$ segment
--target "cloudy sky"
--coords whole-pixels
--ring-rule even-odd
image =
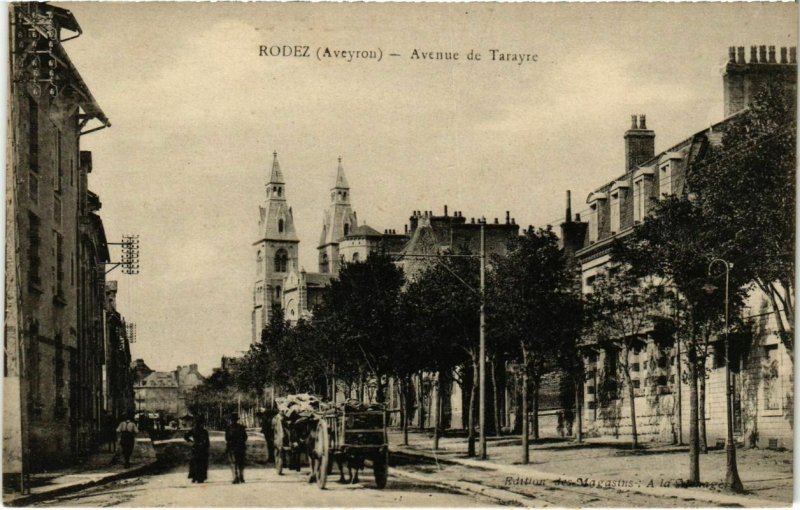
[[[91,187],[103,200],[102,214],[110,241],[128,232],[141,235],[141,272],[136,278],[113,273],[120,281],[120,311],[139,326],[133,353],[158,370],[196,362],[207,373],[223,354],[234,354],[248,347],[258,209],[273,151],[278,151],[300,240],[301,266],[316,271],[316,246],[338,156],[342,156],[359,220],[377,229],[402,229],[412,210],[461,210],[465,216],[503,217],[507,209],[520,225],[556,223],[563,218],[565,190],[572,189],[575,212],[582,210],[589,191],[623,172],[623,135],[633,113],[645,113],[659,151],[722,118],[722,72],[729,45],[796,45],[796,4],[631,4],[627,5],[547,4],[455,4],[443,5],[58,3],[74,12],[85,33],[65,46],[113,126],[83,138],[83,148],[94,151]],[[382,51],[382,61],[259,57],[260,45],[299,45],[320,48]],[[411,60],[413,50],[460,52],[459,62]],[[489,50],[538,55],[538,62],[491,62]],[[464,60],[470,49],[482,54],[481,62]]]

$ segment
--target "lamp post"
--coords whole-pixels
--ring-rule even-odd
[[[733,393],[732,376],[730,366],[729,315],[729,275],[732,264],[722,259],[716,258],[710,262],[708,269],[709,276],[715,263],[722,263],[725,268],[724,320],[725,338],[725,372],[726,394],[727,428],[726,453],[727,462],[726,477],[726,483],[733,492],[739,493],[745,491],[737,470],[735,445],[733,435],[733,421],[734,417],[733,404]]]

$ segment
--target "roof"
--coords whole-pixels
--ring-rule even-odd
[[[336,178],[334,186],[334,189],[349,189],[349,184],[345,176],[342,164],[342,160],[339,156]]]
[[[329,285],[332,279],[333,279],[333,275],[329,274],[319,273],[306,273],[305,276],[306,284],[312,286],[316,286],[323,287]]]
[[[364,224],[353,229],[345,238],[356,237],[380,237],[383,235],[368,225]]]
[[[281,171],[279,163],[277,157],[277,152],[273,152],[273,160],[269,182],[269,184],[285,184],[284,178]]]
[[[151,373],[139,382],[139,386],[156,387],[176,387],[177,389],[178,384],[176,380],[174,372],[160,372],[156,371]]]

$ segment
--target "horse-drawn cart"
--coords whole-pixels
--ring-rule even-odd
[[[332,470],[334,461],[341,465],[345,462],[350,466],[356,466],[356,472],[363,466],[366,459],[371,461],[377,487],[381,489],[386,486],[388,473],[388,451],[387,418],[385,409],[372,407],[366,410],[354,409],[346,404],[338,408],[319,414],[317,426],[312,465],[312,470],[318,486],[323,489],[326,484],[328,475]]]

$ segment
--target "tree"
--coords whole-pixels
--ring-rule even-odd
[[[779,82],[770,82],[756,94],[748,110],[735,117],[723,126],[722,146],[710,149],[705,156],[691,167],[687,175],[688,188],[696,197],[696,203],[703,215],[715,219],[713,234],[720,246],[732,246],[739,256],[725,259],[734,264],[736,272],[755,282],[768,298],[783,343],[792,361],[794,353],[795,211],[796,189],[796,92]]]
[[[321,338],[326,338],[330,341],[326,350],[328,357],[341,361],[335,365],[337,373],[347,360],[358,359],[377,384],[376,401],[384,402],[386,377],[392,373],[393,361],[388,345],[400,340],[399,302],[401,289],[405,281],[402,271],[385,255],[373,254],[366,261],[343,264],[338,279],[332,281],[321,306],[314,316]]]
[[[719,293],[708,294],[708,266],[713,259],[738,260],[742,255],[740,246],[730,243],[720,243],[719,232],[723,219],[709,216],[688,196],[670,196],[654,204],[653,210],[632,234],[614,245],[612,260],[629,265],[633,273],[641,277],[654,276],[662,278],[664,287],[673,287],[680,298],[680,318],[677,325],[687,344],[687,375],[690,386],[690,465],[689,483],[700,484],[699,456],[700,448],[698,378],[704,375],[705,362],[703,340],[719,332],[724,302]],[[731,317],[738,317],[748,291],[748,277],[744,273],[731,272],[730,301]]]
[[[652,329],[653,317],[661,300],[662,288],[653,278],[642,278],[625,263],[612,267],[608,272],[596,276],[592,286],[592,292],[586,295],[585,318],[588,335],[599,346],[605,350],[607,356],[614,357],[616,370],[622,377],[628,393],[628,400],[631,417],[631,436],[633,449],[638,447],[638,440],[635,399],[636,390],[632,378],[632,354],[638,354],[646,345],[646,333]],[[615,386],[612,390],[615,397],[620,388]],[[618,373],[605,375],[607,381],[610,375],[616,379]]]
[[[450,252],[444,253],[442,258],[429,265],[407,286],[403,300],[406,313],[409,334],[423,341],[421,347],[425,364],[422,368],[436,373],[439,384],[437,395],[437,405],[438,415],[435,420],[434,448],[438,448],[438,442],[441,426],[442,395],[446,376],[452,377],[464,387],[469,386],[469,400],[467,413],[468,455],[473,456],[475,452],[475,405],[478,375],[479,295],[479,271],[477,259],[469,257],[467,251],[461,251],[462,257],[448,257]],[[464,370],[467,366],[472,370]]]
[[[530,379],[533,392],[533,437],[538,440],[538,396],[541,377],[556,365],[560,345],[576,341],[580,331],[574,327],[580,325],[579,304],[574,288],[574,282],[565,258],[558,245],[558,239],[550,226],[536,230],[531,227],[521,236],[510,241],[507,255],[493,257],[488,297],[492,342],[497,348],[504,348],[514,353],[522,368],[522,434],[523,442],[522,463],[529,463],[528,430],[528,384]]]

